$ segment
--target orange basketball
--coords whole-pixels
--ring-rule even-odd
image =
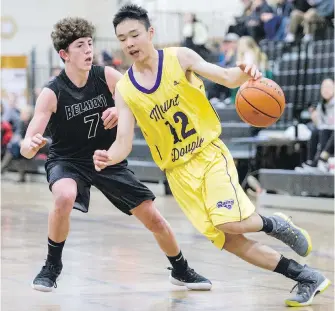
[[[277,121],[283,113],[285,106],[285,96],[280,86],[270,79],[264,78],[256,80],[249,80],[242,85],[239,90],[236,97],[236,110],[242,120],[247,123],[255,127],[268,127]]]

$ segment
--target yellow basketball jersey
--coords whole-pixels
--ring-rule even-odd
[[[219,137],[221,133],[221,124],[218,115],[206,97],[203,83],[194,73],[190,74],[191,78],[187,79],[180,65],[176,53],[178,48],[169,48],[159,51],[159,62],[156,83],[152,89],[147,89],[138,84],[135,78],[131,67],[117,84],[118,90],[133,113],[149,147],[153,158],[156,163],[162,170],[169,169],[186,162],[203,149],[212,141]]]

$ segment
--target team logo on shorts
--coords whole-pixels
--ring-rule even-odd
[[[234,202],[234,200],[232,199],[228,200],[222,201],[218,201],[216,205],[218,209],[219,208],[228,208],[226,209],[231,210],[233,206]]]

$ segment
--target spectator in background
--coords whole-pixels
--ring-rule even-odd
[[[218,63],[219,66],[227,68],[234,67],[236,66],[236,58],[237,46],[239,38],[238,34],[232,33],[227,33],[220,45],[220,51]],[[230,89],[222,85],[218,84],[206,79],[203,79],[207,93],[207,95],[213,105],[214,103],[215,107],[219,100],[223,100],[230,97],[231,93]]]
[[[240,36],[244,36],[248,35],[246,24],[248,17],[252,12],[252,9],[251,11],[253,1],[251,0],[242,0],[243,8],[243,12],[241,16],[235,17],[235,23],[234,25],[230,25],[228,29],[228,33],[234,33]]]
[[[289,22],[290,15],[293,9],[292,1],[288,0],[277,0],[274,9],[274,13],[264,13],[261,15],[261,19],[264,24],[265,38],[270,40],[279,41],[284,40],[287,34],[287,29]]]
[[[237,34],[233,33],[230,33],[226,34],[223,40],[220,45],[220,50],[219,61],[218,65],[228,68],[236,66],[236,57],[237,45],[240,37]]]
[[[32,107],[26,106],[21,110],[20,117],[20,132],[13,136],[13,137],[9,143],[5,153],[1,162],[1,173],[5,172],[12,160],[21,160],[18,164],[18,170],[20,175],[19,179],[20,183],[25,181],[25,165],[27,160],[20,155],[20,150],[21,142],[24,137],[30,121],[32,113]]]
[[[184,26],[182,31],[184,39],[183,45],[188,48],[192,49],[200,55],[206,60],[210,52],[209,52],[205,45],[208,40],[208,31],[206,26],[202,22],[197,19],[195,14],[187,13],[184,17]]]
[[[3,119],[3,114],[4,110],[3,107],[3,103],[1,100],[0,112],[1,110],[1,159],[2,159],[6,151],[8,143],[9,143],[13,135],[12,128],[11,124]]]
[[[261,41],[261,40],[265,38],[264,23],[262,19],[263,16],[263,20],[266,15],[267,14],[273,14],[273,10],[271,6],[268,4],[266,0],[254,0],[252,4],[251,10],[252,10],[251,14],[248,16],[246,20],[246,24],[249,36],[253,37],[257,43]]]
[[[315,126],[312,130],[312,134],[308,146],[307,162],[302,164],[302,166],[305,171],[313,171],[318,170],[324,172],[328,172],[328,160],[331,155],[334,155],[334,81],[331,79],[325,79],[321,85],[321,91],[322,101],[318,104],[316,108],[310,108],[311,118]]]
[[[239,62],[250,64],[254,64],[263,72],[263,76],[269,76],[268,69],[268,59],[265,53],[262,52],[259,46],[256,41],[252,37],[248,36],[244,36],[239,39],[237,47],[237,52],[236,61]]]
[[[10,123],[12,127],[13,133],[14,136],[20,134],[20,128],[21,124],[20,119],[20,111],[18,108],[18,96],[14,93],[9,93],[8,95],[8,99],[3,101],[3,111],[2,120]]]
[[[309,7],[306,11],[299,10],[299,7],[292,11],[291,18],[289,25],[289,31],[285,39],[286,42],[293,42],[295,41],[299,26],[303,24],[303,30],[304,34],[303,41],[307,42],[312,40],[317,28],[321,23],[325,23],[326,19],[332,18],[334,14],[334,0],[306,0]]]

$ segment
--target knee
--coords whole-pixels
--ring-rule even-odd
[[[60,192],[56,194],[55,195],[55,204],[54,211],[58,214],[63,217],[67,216],[71,213],[76,197],[76,191],[74,191],[70,189],[65,189]]]
[[[314,21],[317,15],[317,11],[314,9],[309,9],[304,15],[304,19],[305,21],[310,23]]]
[[[291,20],[295,20],[303,17],[304,14],[302,14],[304,13],[298,10],[293,10],[291,14]]]
[[[221,224],[215,227],[220,230],[226,234],[236,235],[245,233],[244,232],[244,226],[242,222],[231,222],[229,223]]]
[[[151,221],[149,221],[144,224],[147,229],[153,233],[158,234],[160,234],[166,232],[168,227],[167,221],[160,215],[156,215],[149,220]]]
[[[141,221],[146,228],[150,231],[156,234],[159,234],[167,231],[169,226],[167,222],[155,207],[153,203],[153,201],[149,200],[144,202],[137,207],[131,210],[131,212],[137,219]]]

